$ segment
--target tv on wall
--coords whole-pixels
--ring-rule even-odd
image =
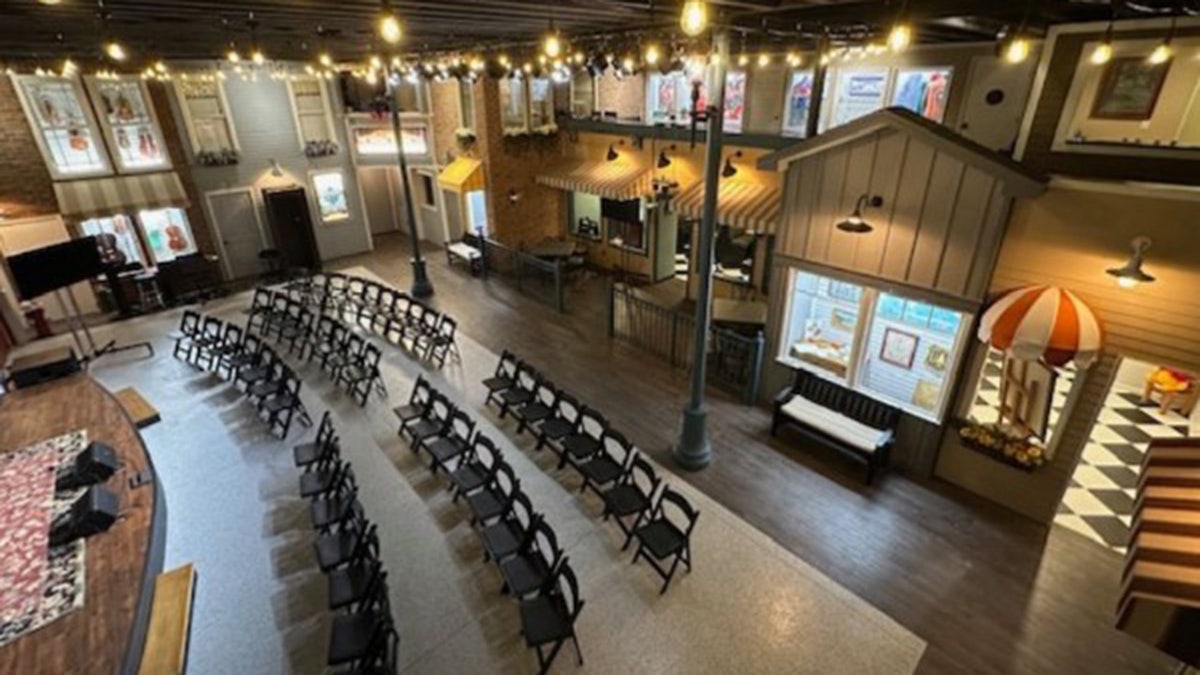
[[[25,252],[8,258],[8,264],[22,300],[31,300],[52,291],[98,276],[104,272],[104,267],[95,237],[86,237]]]

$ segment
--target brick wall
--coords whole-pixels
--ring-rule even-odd
[[[460,113],[458,109],[459,82],[454,79],[445,82],[431,82],[429,86],[431,105],[431,117],[435,147],[437,152],[436,161],[440,164],[448,164],[447,151],[453,152],[456,157],[462,154],[456,139],[456,131],[460,126]]]
[[[149,82],[148,87],[169,156],[174,170],[178,175],[185,190],[189,203],[187,215],[197,247],[203,254],[217,254],[218,250],[214,240],[213,229],[202,206],[202,196],[196,188],[184,146],[186,130],[179,127],[170,107],[168,84],[159,82]]]
[[[58,209],[51,178],[39,151],[33,134],[26,120],[11,78],[0,78],[0,217],[14,219],[57,213]]]
[[[530,245],[548,237],[561,236],[566,216],[564,192],[544,187],[535,183],[537,174],[563,157],[561,136],[504,138],[498,86],[496,79],[486,78],[475,84],[476,120],[478,138],[475,149],[484,163],[487,182],[488,206],[493,225],[493,237],[510,246]],[[509,199],[510,190],[520,196],[515,202]]]
[[[596,81],[598,89],[598,110],[606,112],[615,111],[620,120],[642,120],[645,97],[645,79],[642,75],[630,76],[619,78],[614,75],[612,69],[608,69]]]

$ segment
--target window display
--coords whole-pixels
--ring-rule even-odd
[[[312,174],[312,180],[320,217],[324,224],[348,219],[350,215],[346,196],[343,175],[339,170]]]
[[[100,141],[97,126],[86,103],[86,99],[77,81],[58,77],[16,76],[15,80],[18,84],[23,106],[47,165],[54,179],[67,179],[111,174],[110,165]]]
[[[787,364],[812,370],[841,381],[847,380],[854,351],[864,291],[864,287],[802,271],[793,273],[788,314],[784,324],[784,337],[780,359]]]
[[[943,122],[950,83],[951,73],[949,69],[902,69],[898,70],[891,105],[903,107],[934,121]]]
[[[155,263],[160,264],[170,262],[179,257],[195,254],[197,249],[186,215],[181,208],[165,208],[153,210],[142,210],[137,214]]]
[[[337,148],[331,112],[328,106],[324,81],[317,77],[297,77],[287,81],[291,101],[301,149],[311,158],[336,154]]]
[[[833,80],[835,84],[835,93],[827,127],[835,127],[852,121],[883,107],[888,84],[889,68],[873,68],[860,70],[841,70]]]
[[[474,131],[476,124],[473,91],[473,83],[469,80],[465,79],[458,82],[460,122],[460,130],[470,131]]]
[[[666,74],[651,74],[648,79],[646,108],[648,121],[652,124],[675,123],[688,123],[688,112],[691,108],[691,85],[686,75],[682,72],[673,72]]]
[[[143,82],[132,79],[93,78],[86,80],[97,113],[109,141],[109,147],[115,154],[118,169],[124,171],[155,170],[170,167],[170,162],[162,142],[161,132]]]
[[[471,232],[487,237],[490,232],[488,225],[486,195],[483,190],[476,190],[467,193],[468,218]]]
[[[726,77],[724,121],[724,131],[731,133],[741,133],[742,129],[745,110],[747,77],[745,71],[729,71]]]
[[[553,95],[552,81],[547,78],[532,78],[529,84],[529,95],[530,99],[529,110],[529,123],[532,130],[554,125]]]
[[[806,134],[813,86],[813,76],[811,71],[794,71],[790,79],[787,92],[783,122],[783,133],[789,135],[798,135],[802,136]]]
[[[119,214],[114,216],[94,218],[82,221],[80,225],[81,232],[85,235],[90,236],[105,234],[113,235],[117,249],[124,255],[124,264],[145,264],[140,243],[132,221],[127,215]]]
[[[357,154],[365,156],[396,155],[395,135],[392,126],[358,126],[353,128],[354,147]],[[422,126],[407,126],[401,128],[404,153],[408,156],[429,154],[428,142],[426,128]]]
[[[519,76],[500,79],[498,83],[503,126],[506,133],[511,132],[525,132],[528,128],[528,122],[526,118],[527,104],[525,93],[525,80]]]
[[[180,80],[174,81],[194,154],[200,156],[220,158],[229,157],[239,148],[220,81]],[[208,163],[207,158],[201,163]]]

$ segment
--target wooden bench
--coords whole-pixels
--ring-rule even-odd
[[[866,468],[865,483],[870,485],[876,472],[887,466],[899,416],[898,410],[803,370],[796,370],[793,384],[775,396],[771,434],[775,435],[781,426],[790,425],[812,438],[863,464]]]
[[[483,255],[478,237],[470,236],[465,236],[462,240],[448,244],[446,248],[448,264],[452,266],[456,260],[461,260],[474,275],[481,269]]]
[[[165,675],[183,673],[185,669],[195,584],[195,573],[193,565],[189,563],[159,575],[156,580],[146,640],[138,675]]]
[[[155,408],[135,389],[131,387],[127,387],[116,392],[115,396],[137,428],[141,429],[151,425],[161,420],[159,411]]]

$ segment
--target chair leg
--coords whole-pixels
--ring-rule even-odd
[[[571,639],[575,649],[577,656],[578,663],[581,667],[584,662],[579,644],[572,629]]]
[[[675,559],[670,569],[665,576],[665,580],[661,590],[660,591],[660,595],[665,594],[670,584],[674,574],[682,556],[680,555],[676,555]]]
[[[548,655],[543,660],[542,655],[541,646],[537,648],[539,659],[539,675],[543,675],[549,671],[549,669],[566,639],[563,639],[556,642]]]

